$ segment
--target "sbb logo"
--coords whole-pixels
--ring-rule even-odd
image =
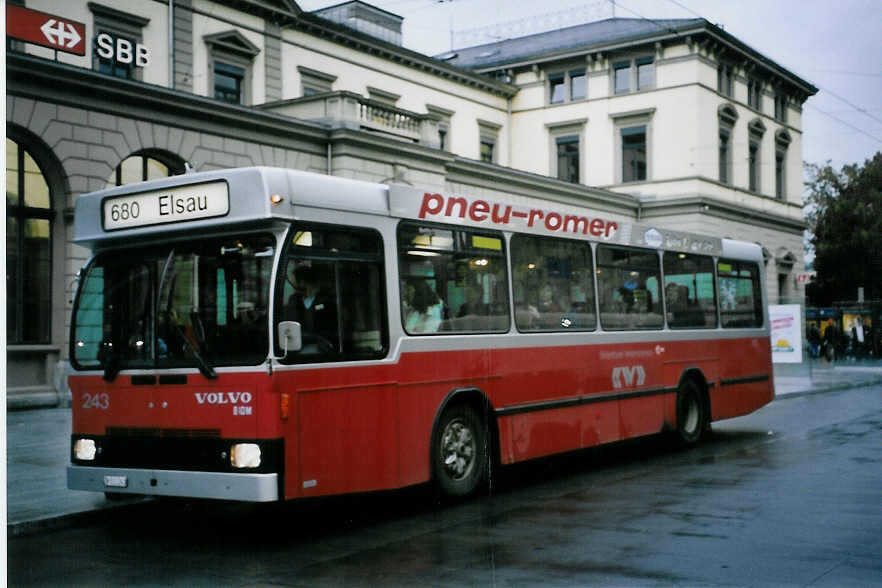
[[[128,65],[133,64],[138,67],[145,67],[149,64],[150,58],[149,49],[145,46],[139,43],[135,43],[123,38],[116,38],[106,33],[99,33],[96,38],[96,49],[98,54],[101,58],[115,61],[119,63]]]

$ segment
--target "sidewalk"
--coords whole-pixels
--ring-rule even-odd
[[[66,485],[66,468],[70,460],[71,412],[69,408],[56,408],[7,412],[7,536],[11,537],[85,522],[101,516],[102,511],[128,507],[150,499],[137,498],[108,502],[101,493],[67,490]],[[775,386],[777,399],[855,387],[882,382],[882,365],[846,364],[837,366],[816,366],[801,373],[794,370],[776,369]]]

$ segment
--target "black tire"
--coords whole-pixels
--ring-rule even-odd
[[[488,467],[487,430],[475,410],[466,404],[457,404],[445,409],[438,423],[433,444],[433,464],[436,483],[442,494],[456,498],[471,495],[485,479]]]
[[[700,440],[707,427],[707,413],[703,394],[698,384],[693,379],[685,379],[679,387],[677,395],[676,416],[677,420],[676,427],[678,440],[685,445],[693,445]]]

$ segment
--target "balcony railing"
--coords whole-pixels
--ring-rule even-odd
[[[352,128],[376,133],[400,140],[407,141],[430,147],[439,147],[438,120],[434,115],[415,113],[349,92],[330,92],[289,100],[270,103],[260,106],[264,110],[300,119],[321,122],[337,127]]]

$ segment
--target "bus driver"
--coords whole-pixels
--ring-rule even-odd
[[[338,322],[337,318],[336,301],[333,293],[328,293],[322,286],[319,269],[314,266],[299,265],[289,274],[293,279],[294,293],[290,296],[286,305],[286,319],[300,322],[306,351],[313,350],[309,346],[317,344],[318,350],[329,351],[336,348]]]

